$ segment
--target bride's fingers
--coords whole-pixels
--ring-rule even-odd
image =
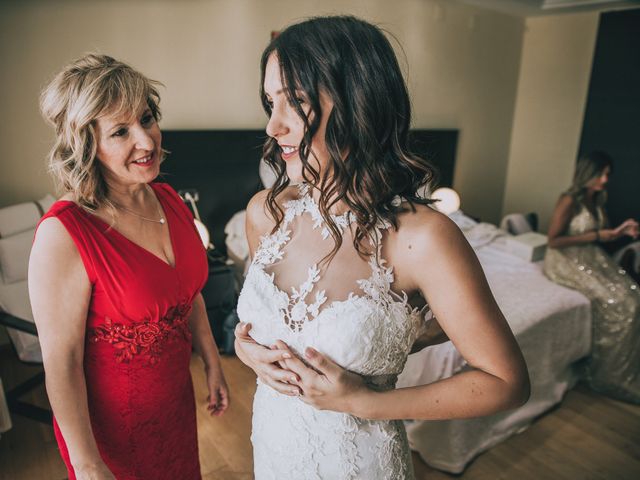
[[[293,358],[287,359],[282,362],[286,369],[296,374],[301,379],[297,383],[301,383],[309,385],[319,376],[317,372],[304,364],[299,358],[294,356]]]
[[[281,350],[285,350],[289,351],[289,353],[293,354],[288,345],[283,341],[278,339],[275,343],[274,346],[279,349]]]
[[[316,350],[310,347],[305,350],[305,357],[311,366],[312,366],[327,377],[336,377],[341,373],[342,369],[338,365]]]
[[[236,326],[234,332],[235,336],[238,337],[243,337],[252,338],[249,336],[249,332],[253,326],[249,323],[239,322]]]
[[[280,362],[285,360],[291,358],[291,354],[287,351],[279,350],[272,350],[265,347],[257,347],[261,349],[257,357],[258,361],[265,363],[271,364]]]
[[[285,395],[292,396],[297,396],[300,394],[300,390],[297,386],[282,382],[277,380],[267,375],[265,376],[260,376],[261,381],[278,392]]]
[[[293,384],[298,383],[300,379],[298,375],[293,372],[289,370],[280,368],[270,364],[268,364],[263,368],[261,372],[263,376],[267,376],[276,381],[283,383],[288,383]]]

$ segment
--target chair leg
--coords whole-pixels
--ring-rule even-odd
[[[11,412],[42,423],[48,424],[52,424],[52,413],[50,410],[33,405],[20,400],[20,397],[43,383],[45,378],[44,372],[40,372],[27,380],[18,385],[6,393],[7,404]]]

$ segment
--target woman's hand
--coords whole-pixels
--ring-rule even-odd
[[[221,368],[219,364],[214,366],[205,368],[206,371],[207,383],[209,394],[206,401],[208,402],[207,409],[211,415],[216,416],[222,415],[228,407],[230,403],[229,391]]]
[[[633,219],[628,219],[614,229],[604,229],[598,230],[598,237],[600,241],[605,242],[609,242],[614,241],[626,235],[627,235],[634,239],[638,237],[639,231],[638,222]]]
[[[296,384],[300,389],[300,399],[306,403],[320,410],[328,410],[356,415],[361,402],[365,396],[373,392],[366,386],[361,376],[344,369],[313,348],[309,347],[305,351],[305,359],[312,368],[308,366],[298,358],[293,356],[283,362],[284,366],[296,373],[300,379]],[[277,342],[276,346],[281,349],[287,349],[286,345],[281,342]]]
[[[639,225],[637,221],[631,218],[626,220],[621,224],[615,230],[619,237],[626,235],[630,236],[634,239],[638,237],[639,233]]]
[[[291,396],[295,396],[299,395],[299,389],[293,384],[299,380],[297,375],[282,364],[282,361],[292,358],[292,354],[283,342],[278,342],[286,347],[284,349],[274,348],[270,349],[259,344],[249,335],[251,324],[241,322],[236,326],[235,333],[235,347],[236,353],[240,360],[252,369],[263,383],[269,386],[280,393]]]
[[[78,480],[116,480],[116,478],[111,472],[108,468],[103,462],[100,462],[95,464],[76,466],[72,467],[74,468],[75,478]]]

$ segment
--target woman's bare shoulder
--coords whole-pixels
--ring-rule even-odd
[[[392,264],[397,275],[398,284],[406,291],[419,288],[419,280],[426,275],[439,275],[444,261],[450,265],[463,261],[472,264],[474,254],[462,232],[456,224],[446,215],[428,206],[422,205],[416,205],[414,210],[405,211],[398,216],[397,229],[390,229],[387,244],[387,258]]]
[[[575,198],[571,195],[566,193],[562,193],[559,197],[554,208],[554,214],[560,217],[565,217],[572,214],[577,212],[579,209],[579,205]]]
[[[267,202],[268,196],[271,190],[266,188],[256,193],[250,200],[247,206],[246,213],[247,233],[256,232],[263,235],[271,231],[276,223],[274,218],[269,210]],[[284,210],[284,204],[288,201],[292,200],[298,197],[298,189],[294,186],[289,186],[275,198],[276,205],[280,208]]]
[[[44,219],[39,225],[36,231],[32,250],[44,252],[54,258],[60,259],[64,262],[72,259],[79,258],[77,248],[71,236],[61,221],[57,218],[53,216]]]
[[[410,209],[398,215],[398,227],[396,234],[399,240],[410,241],[431,244],[435,241],[445,240],[453,236],[463,235],[462,234],[456,224],[446,215],[426,205],[415,205],[415,209]]]
[[[562,193],[558,198],[557,204],[558,206],[569,207],[573,207],[576,202],[575,198],[571,195],[567,193]]]

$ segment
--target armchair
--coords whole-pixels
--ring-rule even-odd
[[[31,202],[0,208],[0,324],[6,327],[9,338],[19,360],[26,363],[35,364],[42,363],[42,355],[37,336],[37,330],[33,320],[27,286],[27,272],[29,255],[37,223],[45,211],[50,207],[55,199],[49,195],[37,202]],[[52,416],[50,411],[27,403],[19,399],[44,381],[44,370],[6,392],[6,399],[10,412],[24,416],[45,423],[50,423]]]

